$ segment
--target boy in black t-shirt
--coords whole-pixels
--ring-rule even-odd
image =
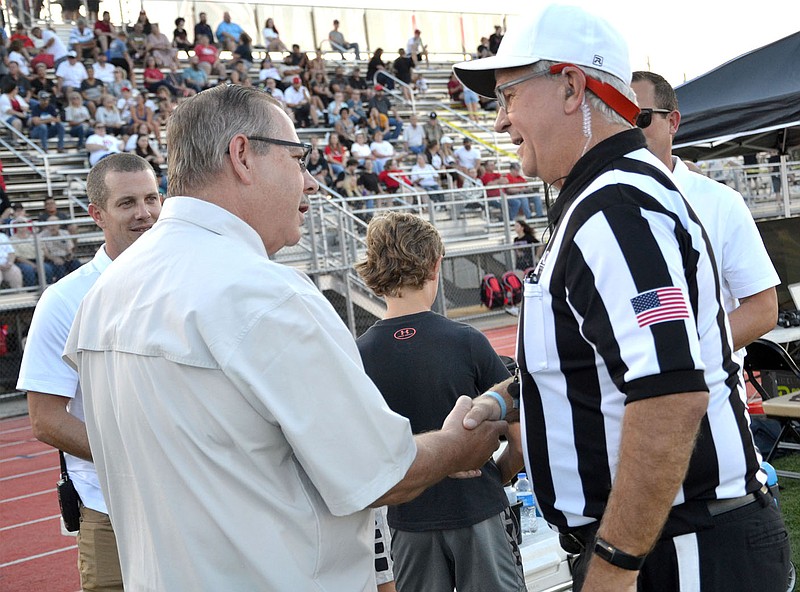
[[[372,219],[367,230],[367,259],[355,267],[368,286],[387,301],[387,314],[357,340],[365,369],[393,410],[409,419],[414,433],[438,429],[459,396],[465,394],[474,398],[508,376],[508,371],[483,334],[472,327],[448,319],[430,310],[438,291],[440,269],[444,248],[436,229],[425,220],[407,213],[392,213]],[[519,431],[509,431],[510,444],[497,461],[486,462],[478,478],[450,478],[430,488],[409,503],[389,507],[388,520],[392,535],[392,552],[397,590],[425,590],[429,592],[452,592],[454,586],[459,592],[492,590],[517,591],[526,590],[515,530],[502,486],[523,466]]]

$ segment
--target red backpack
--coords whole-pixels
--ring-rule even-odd
[[[523,290],[523,285],[517,274],[513,271],[507,271],[502,276],[502,283],[505,294],[505,305],[510,306],[519,304],[522,300]]]
[[[480,288],[480,294],[481,302],[490,309],[498,308],[503,306],[505,302],[504,291],[497,277],[493,273],[488,273],[482,277]]]

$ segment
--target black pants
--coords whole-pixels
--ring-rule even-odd
[[[638,578],[637,592],[751,592],[786,592],[788,584],[790,551],[788,535],[780,512],[770,495],[736,510],[712,517],[714,528],[660,540],[648,556]],[[574,582],[572,591],[580,592],[592,552],[591,547],[577,556],[572,565]]]

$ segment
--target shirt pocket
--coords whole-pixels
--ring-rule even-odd
[[[548,360],[545,333],[544,310],[544,295],[542,287],[537,283],[524,282],[524,323],[523,327],[524,349],[526,368],[529,373],[539,372],[548,369]]]

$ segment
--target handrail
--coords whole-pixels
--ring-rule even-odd
[[[29,167],[34,172],[40,176],[45,180],[48,197],[52,197],[53,193],[50,171],[49,154],[27,136],[21,133],[3,118],[0,118],[0,123],[11,133],[12,137],[15,135],[18,141],[28,145],[31,150],[38,153],[44,165],[44,171],[40,170],[27,156],[20,152],[4,137],[0,135],[0,143],[13,153],[18,159]]]
[[[414,88],[409,84],[404,82],[386,70],[379,70],[373,75],[373,84],[381,84],[376,80],[379,74],[387,77],[400,85],[409,89],[409,93],[411,98],[410,102],[412,109],[412,113],[416,114],[416,102],[414,96]],[[404,104],[410,103],[404,98],[403,93],[398,93],[392,89],[385,89],[394,97],[399,97]]]

